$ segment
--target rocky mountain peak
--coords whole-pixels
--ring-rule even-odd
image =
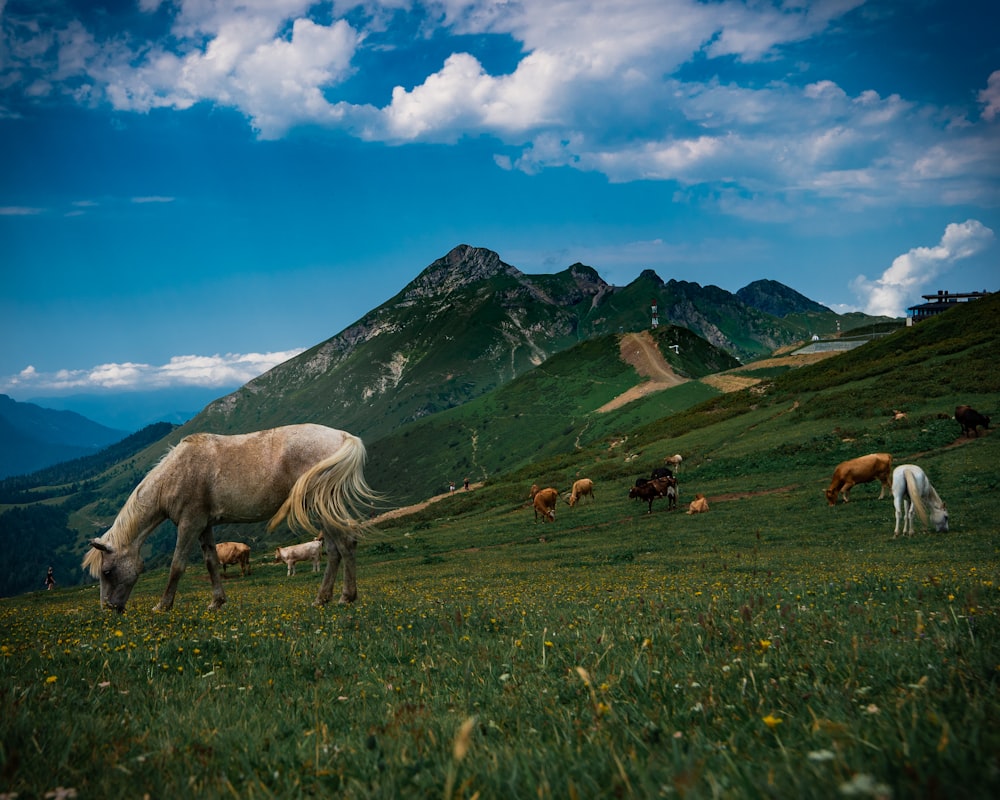
[[[749,306],[753,307],[780,318],[793,313],[809,312],[814,313],[831,313],[830,309],[808,298],[796,291],[774,280],[757,280],[738,290],[735,295]]]
[[[471,284],[505,274],[518,278],[523,277],[522,273],[516,268],[501,261],[499,255],[493,251],[463,244],[455,247],[449,253],[433,262],[405,288],[403,295],[404,301],[436,294],[447,294]]]
[[[656,272],[652,269],[647,268],[641,272],[637,280],[646,280],[651,281],[658,286],[663,286],[664,282]]]

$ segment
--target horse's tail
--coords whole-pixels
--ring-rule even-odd
[[[907,468],[904,472],[906,481],[907,491],[914,508],[920,517],[925,527],[929,521],[923,500],[922,487],[918,487],[912,470]]]
[[[379,495],[370,488],[365,480],[363,470],[368,455],[361,439],[346,433],[344,442],[333,455],[313,466],[296,481],[285,501],[269,522],[267,530],[271,531],[287,518],[289,527],[301,529],[321,538],[323,528],[335,529],[348,534],[358,533],[364,524],[364,515],[360,508],[379,499]]]

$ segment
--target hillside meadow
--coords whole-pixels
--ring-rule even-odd
[[[0,798],[143,797],[548,798],[631,797],[740,798],[980,798],[1000,795],[1000,529],[997,524],[1000,440],[994,430],[965,439],[951,415],[960,401],[996,417],[997,298],[989,298],[818,364],[765,374],[749,389],[679,402],[667,391],[640,399],[593,437],[565,430],[577,445],[557,453],[541,446],[552,426],[538,413],[527,413],[516,435],[539,444],[537,458],[410,514],[373,523],[359,549],[359,601],[351,606],[312,607],[320,576],[302,567],[290,578],[256,542],[252,575],[226,577],[228,604],[208,613],[209,587],[203,566],[191,564],[171,613],[151,612],[167,580],[163,568],[142,575],[124,616],[100,611],[96,585],[60,589],[0,600]],[[829,507],[822,494],[837,462],[876,450],[923,467],[950,509],[950,532],[893,538],[893,503],[870,484],[854,488],[850,503]],[[682,453],[680,510],[628,500],[628,488],[674,453]],[[526,496],[532,482],[566,491],[582,475],[596,481],[596,498],[571,509],[561,501],[553,524],[536,522]],[[469,416],[440,429],[439,454],[454,450]],[[430,437],[421,451],[400,439],[399,450],[430,469]],[[164,525],[151,542],[154,554],[172,549],[171,526]],[[683,513],[695,492],[709,497],[708,514]],[[241,538],[241,527],[226,525],[216,539]],[[391,481],[381,480],[388,508],[396,504]]]
[[[855,487],[850,504],[829,508],[822,496],[839,447],[824,440],[785,454],[777,443],[780,428],[814,423],[758,408],[660,445],[694,453],[681,469],[681,511],[627,500],[632,477],[648,466],[606,450],[538,465],[561,490],[573,475],[593,467],[598,497],[572,509],[561,502],[555,524],[536,523],[526,501],[529,472],[436,502],[421,513],[381,523],[368,532],[359,557],[359,601],[352,606],[312,607],[320,576],[301,566],[294,578],[258,553],[250,577],[227,577],[228,604],[208,613],[209,588],[202,565],[189,567],[172,613],[150,611],[166,583],[165,570],[144,574],[124,615],[99,612],[96,586],[35,593],[2,602],[0,792],[5,797],[166,797],[185,792],[201,797],[834,797],[985,797],[1000,790],[1000,611],[996,498],[999,438],[957,439],[953,419],[886,432],[881,421],[858,435],[891,437],[900,455],[923,465],[951,510],[951,532],[894,539],[892,504],[872,485]],[[696,491],[709,496],[711,512],[691,517],[682,511]],[[758,445],[741,448],[754,430]]]

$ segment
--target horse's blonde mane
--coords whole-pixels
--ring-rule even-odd
[[[916,477],[910,469],[905,472],[909,498],[924,525],[928,525],[928,516],[924,501],[929,501],[933,511],[938,512],[945,510],[946,506],[929,480],[924,474],[924,493],[917,485]]]
[[[133,490],[120,510],[111,526],[98,540],[116,550],[129,546],[144,529],[143,524],[148,518],[149,503],[140,498],[141,490],[151,476],[158,472],[161,466],[175,449],[172,445],[154,467]],[[100,577],[100,551],[91,547],[83,558],[82,566],[95,578]]]

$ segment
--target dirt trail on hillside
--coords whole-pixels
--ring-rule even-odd
[[[823,352],[796,355],[781,355],[752,362],[749,364],[700,378],[701,382],[713,387],[723,392],[738,391],[761,382],[762,378],[739,374],[749,369],[753,370],[784,366],[795,368],[816,363],[837,354],[841,351],[827,351]]]
[[[600,413],[612,411],[628,403],[652,393],[685,383],[688,379],[681,377],[675,373],[665,359],[648,331],[627,334],[622,337],[620,345],[620,356],[622,360],[634,367],[639,375],[648,379],[643,383],[633,387],[596,410]]]
[[[453,492],[449,491],[432,497],[422,502],[415,504],[390,510],[382,513],[371,519],[370,522],[375,523],[408,515],[422,510],[432,503],[439,501],[447,497],[467,491],[463,488],[458,488]],[[469,491],[477,489],[483,486],[483,482],[470,483]]]
[[[781,355],[770,358],[763,358],[759,361],[752,361],[748,364],[700,378],[701,382],[713,387],[721,392],[737,392],[750,386],[756,386],[763,379],[741,373],[755,369],[766,369],[770,367],[801,367],[818,362],[839,354],[838,350],[831,350],[820,353],[805,353],[801,355]]]

